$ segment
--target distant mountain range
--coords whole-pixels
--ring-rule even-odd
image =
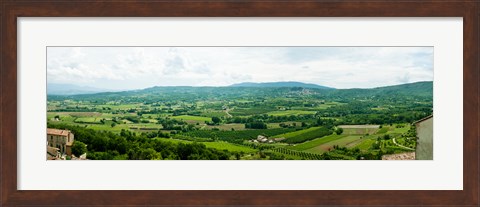
[[[418,82],[389,86],[373,88],[373,90],[379,91],[385,93],[398,93],[409,94],[413,92],[417,95],[422,95],[429,96],[433,95],[433,81],[421,81],[423,82]]]
[[[373,89],[390,90],[431,90],[433,89],[433,81],[420,81],[422,82],[409,83],[396,85],[380,87],[373,88]]]
[[[382,95],[402,95],[433,96],[433,81],[423,81],[421,82],[410,83],[397,85],[379,87],[373,88],[361,89],[357,88],[347,89],[340,89],[332,90],[330,94],[335,94],[339,96],[353,96],[357,94],[373,96]]]
[[[266,82],[258,83],[250,82],[246,82],[230,85],[229,87],[277,87],[297,87],[308,88],[327,89],[334,89],[334,88],[323,86],[315,84],[306,83],[289,81],[287,82]]]
[[[269,82],[259,83],[247,82],[235,84],[224,87],[215,87],[207,86],[203,87],[181,86],[157,86],[143,89],[115,91],[114,90],[102,89],[92,87],[69,84],[47,84],[47,95],[68,95],[91,94],[109,92],[116,94],[118,93],[125,94],[141,93],[145,92],[146,93],[166,89],[164,90],[179,89],[186,89],[190,88],[196,91],[201,90],[205,91],[214,90],[215,88],[222,89],[235,88],[235,87],[244,89],[253,88],[309,88],[329,91],[329,93],[339,95],[353,93],[360,93],[364,94],[367,92],[373,95],[380,93],[384,93],[407,94],[412,93],[426,95],[431,95],[433,90],[433,82],[429,81],[410,83],[398,85],[380,87],[365,89],[359,89],[355,88],[349,89],[337,89],[325,86],[307,83],[288,81],[290,82]]]
[[[111,90],[95,88],[94,87],[82,86],[75,85],[71,84],[62,84],[51,83],[47,84],[47,94],[50,95],[68,95],[85,94],[89,94],[105,92],[111,91]]]

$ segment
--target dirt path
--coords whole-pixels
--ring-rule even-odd
[[[225,110],[225,114],[226,113],[228,118],[234,117],[228,112],[234,109],[232,108],[233,109],[226,108]]]
[[[396,142],[395,138],[392,139],[394,144],[405,149],[412,150],[416,150],[412,148],[411,148],[401,145]]]

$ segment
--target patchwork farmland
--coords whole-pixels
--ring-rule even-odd
[[[85,144],[87,159],[96,160],[131,159],[203,159],[268,160],[327,160],[338,159],[355,160],[381,159],[381,155],[409,152],[416,147],[416,129],[411,123],[432,113],[432,82],[420,82],[411,84],[371,89],[328,89],[296,87],[156,87],[135,91],[113,92],[82,95],[48,95],[46,120],[49,128],[67,129],[74,133],[76,142]]]

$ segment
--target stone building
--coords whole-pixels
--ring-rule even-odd
[[[55,129],[51,128],[47,128],[47,149],[52,148],[57,148],[60,154],[63,155],[65,154],[71,156],[72,152],[71,148],[74,141],[74,135],[71,131],[67,130]]]
[[[418,160],[433,160],[433,115],[432,115],[415,122],[414,123],[416,127],[417,135],[417,141],[415,153],[415,158]]]

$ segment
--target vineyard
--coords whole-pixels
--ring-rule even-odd
[[[280,147],[276,146],[263,144],[248,143],[244,143],[241,145],[247,146],[254,149],[262,150],[271,151],[282,154],[286,156],[286,158],[294,159],[311,160],[318,160],[322,158],[323,157],[319,154],[310,153],[288,149],[284,147]]]
[[[319,127],[312,130],[307,130],[303,133],[299,133],[287,138],[287,139],[283,141],[290,144],[301,143],[307,141],[312,140],[316,138],[319,138],[332,134],[333,131],[324,127]]]
[[[50,127],[76,130],[75,139],[85,143],[91,159],[212,159],[281,160],[374,159],[379,159],[382,154],[390,154],[411,151],[416,145],[416,130],[409,124],[432,113],[431,81],[430,83],[415,83],[417,92],[408,87],[398,86],[359,90],[353,89],[322,89],[295,87],[271,87],[259,88],[237,87],[155,87],[142,90],[92,94],[66,95],[49,95],[47,107],[47,123]]]
[[[276,148],[271,148],[272,151],[284,154],[286,155],[299,157],[304,160],[320,160],[322,157],[322,155],[318,154],[311,153],[299,151],[291,150],[286,148],[280,147],[274,147]]]
[[[191,132],[182,133],[182,135],[193,137],[208,138],[216,139],[225,141],[229,142],[238,143],[251,139],[256,139],[258,135],[263,135],[268,137],[293,131],[296,129],[290,128],[276,128],[274,129],[262,129],[252,130],[230,131],[223,131],[205,130],[189,131]]]

